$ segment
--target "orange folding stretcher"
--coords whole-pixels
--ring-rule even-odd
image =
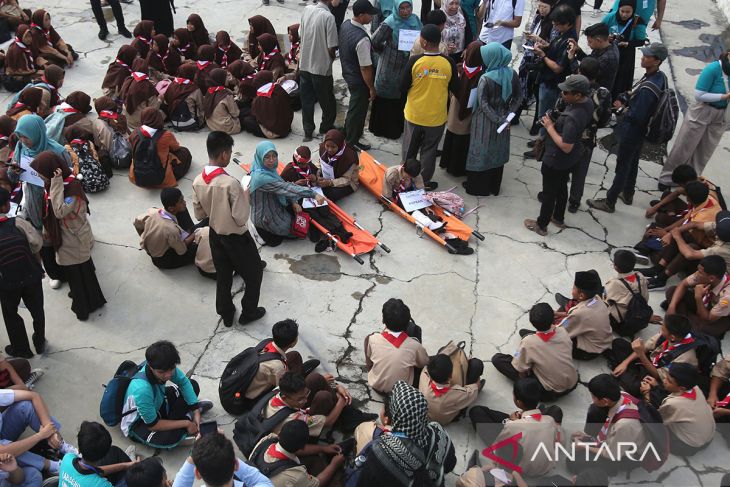
[[[338,236],[333,234],[312,217],[310,222],[335,245],[340,250],[350,256],[361,265],[365,263],[362,256],[372,252],[377,245],[387,253],[391,253],[391,250],[365,229],[353,218],[333,202],[327,198],[328,205],[331,211],[341,222],[346,230],[353,234],[347,243],[343,243]],[[250,173],[250,164],[239,163],[242,168],[246,173]],[[277,170],[280,174],[286,166],[280,160]],[[234,162],[239,162],[235,158]]]
[[[366,152],[362,151],[359,158],[361,169],[359,175],[360,182],[377,198],[394,212],[403,218],[417,226],[418,230],[445,247],[451,253],[457,253],[456,249],[433,231],[421,225],[408,213],[396,203],[382,194],[383,183],[386,167]],[[435,204],[431,208],[434,212],[445,224],[445,231],[465,241],[469,241],[470,237],[473,236],[480,240],[484,240],[484,236],[470,227],[456,216]]]

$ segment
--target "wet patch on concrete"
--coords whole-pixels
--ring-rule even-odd
[[[728,38],[728,32],[727,30],[719,35],[713,34],[701,34],[698,39],[706,44],[698,46],[690,46],[672,50],[673,54],[686,57],[691,57],[703,62],[708,62],[717,59],[725,50],[725,43],[723,39]]]
[[[356,301],[360,301],[364,296],[364,293],[358,291],[351,294],[351,295]]]
[[[689,19],[691,20],[673,21],[667,21],[670,23],[692,30],[699,30],[705,27],[707,27],[711,25],[701,20],[695,19]]]
[[[295,274],[300,275],[310,280],[323,281],[335,281],[341,278],[341,270],[339,261],[336,256],[323,254],[305,255],[299,259],[291,257],[285,254],[275,254],[274,258],[278,260],[285,260],[289,263],[290,271]]]
[[[377,275],[375,278],[376,282],[379,284],[387,284],[391,282],[393,280],[390,277],[381,275]]]
[[[667,149],[666,144],[660,145],[645,142],[642,148],[640,158],[658,164],[663,164],[663,161],[667,154]],[[618,139],[614,132],[598,139],[598,143],[599,147],[611,154],[616,154],[618,146]]]
[[[698,76],[701,72],[703,70],[699,69],[691,68],[686,68],[685,71],[688,74],[692,76]]]

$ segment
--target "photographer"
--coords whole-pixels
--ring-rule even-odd
[[[599,23],[590,26],[585,29],[585,33],[588,45],[592,50],[590,55],[586,55],[578,45],[577,41],[569,40],[569,46],[568,55],[571,65],[571,71],[574,75],[579,73],[579,62],[589,57],[596,59],[599,63],[599,69],[596,81],[599,85],[606,88],[610,91],[612,89],[618,68],[619,60],[619,54],[618,47],[609,41],[609,30],[607,24]]]
[[[542,236],[547,235],[547,226],[551,222],[560,228],[565,228],[564,216],[568,198],[568,189],[567,185],[571,169],[580,162],[585,150],[581,137],[591,120],[593,113],[593,103],[589,96],[591,92],[590,83],[584,75],[572,75],[557,86],[562,92],[562,98],[567,106],[564,112],[560,113],[555,121],[550,117],[551,113],[546,113],[542,120],[543,125],[548,135],[541,170],[543,176],[542,203],[538,220],[527,219],[523,222],[526,228]]]
[[[587,204],[592,208],[610,213],[614,213],[616,201],[620,197],[623,202],[628,205],[632,205],[638,171],[639,159],[650,117],[655,112],[659,99],[652,89],[647,85],[652,84],[660,93],[667,88],[668,82],[666,75],[659,70],[661,64],[668,56],[668,49],[662,43],[653,43],[642,49],[641,67],[645,69],[645,74],[632,92],[628,92],[619,97],[614,103],[614,107],[621,109],[628,105],[624,115],[616,130],[616,134],[619,140],[615,173],[612,185],[603,199],[587,200]]]

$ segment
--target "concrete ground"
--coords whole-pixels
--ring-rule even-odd
[[[614,248],[636,244],[647,222],[642,215],[649,201],[658,196],[655,179],[661,166],[642,160],[634,206],[618,205],[615,215],[582,210],[566,217],[567,230],[550,229],[546,239],[525,230],[522,219],[537,216],[539,205],[535,198],[541,187],[540,164],[523,160],[530,112],[512,131],[512,158],[506,169],[500,197],[466,198],[466,208],[481,207],[465,221],[486,236],[485,242],[473,242],[474,256],[452,256],[428,239],[418,237],[413,227],[380,206],[364,189],[342,202],[343,208],[393,250],[389,255],[377,249],[362,266],[340,253],[315,254],[309,241],[288,242],[275,249],[263,247],[260,254],[269,264],[264,273],[261,304],[267,308],[266,318],[245,327],[224,328],[214,312],[214,285],[191,268],[163,272],[154,267],[140,245],[131,223],[134,216],[159,203],[159,192],[134,187],[122,171],[116,174],[108,191],[90,196],[92,224],[96,240],[93,256],[108,304],[83,324],[72,315],[66,287],[56,291],[46,288],[48,350],[32,364],[48,371],[37,387],[63,424],[66,437],[73,442],[81,420],[97,420],[101,387],[123,359],[142,360],[145,347],[157,339],[171,339],[181,350],[182,364],[201,384],[203,397],[217,399],[217,381],[229,358],[268,335],[274,322],[295,317],[302,327],[298,348],[306,358],[319,357],[325,371],[335,373],[367,410],[378,412],[381,404],[368,392],[362,347],[364,336],[381,327],[380,307],[387,298],[400,297],[410,305],[415,319],[423,328],[424,344],[432,354],[449,340],[466,341],[469,352],[488,361],[496,351],[512,353],[519,342],[518,328],[529,326],[526,314],[535,302],[550,302],[555,292],[569,293],[575,271],[595,268],[605,282],[613,273],[608,253]],[[673,53],[664,68],[683,97],[690,99],[698,71],[719,53],[726,19],[710,0],[696,0],[690,4],[669,2],[661,37]],[[81,53],[79,63],[67,73],[63,94],[79,89],[98,97],[104,72],[125,40],[117,35],[112,21],[109,42],[100,42],[89,4],[81,0],[30,0],[22,6],[50,10],[55,28]],[[290,0],[264,8],[257,0],[177,0],[176,26],[182,26],[189,13],[200,12],[211,34],[223,28],[242,46],[247,15],[262,14],[270,19],[279,33],[298,21],[304,4]],[[615,484],[717,485],[727,466],[727,446],[718,436],[710,448],[690,459],[672,457],[659,473],[636,472],[613,479]],[[565,411],[567,433],[580,428],[590,397],[584,382],[607,369],[603,360],[578,364],[582,385],[558,403]],[[585,198],[604,193],[612,178],[616,157],[597,147],[587,179]],[[511,384],[486,364],[487,385],[477,403],[512,412]],[[193,153],[193,168],[179,186],[190,201],[191,182],[205,164],[205,131],[176,136]],[[458,474],[473,449],[483,447],[465,421],[447,427],[459,453]],[[725,137],[705,174],[719,185],[730,187],[730,175],[724,165],[730,145]],[[379,160],[389,165],[399,162],[400,144],[367,135]],[[301,116],[296,114],[291,136],[275,142],[284,161],[302,141]],[[258,139],[244,133],[234,137],[236,156],[250,163]],[[187,448],[161,454],[171,476],[183,462]],[[347,95],[337,61],[334,69],[341,124]],[[234,420],[217,405],[210,414],[229,432]],[[122,4],[130,31],[139,19],[139,6]],[[435,178],[443,188],[460,187],[460,182],[438,169]],[[583,26],[598,22],[585,6]],[[653,291],[650,303],[658,310],[663,294]],[[115,429],[114,440],[124,448],[129,442]],[[231,173],[240,177],[243,171],[232,167]],[[239,294],[242,283],[238,278],[234,287]],[[659,331],[653,326],[643,336]]]

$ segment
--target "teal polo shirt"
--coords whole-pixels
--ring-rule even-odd
[[[724,75],[720,61],[716,61],[707,65],[702,71],[696,83],[695,88],[697,90],[715,94],[727,94],[727,82],[730,78]],[[720,100],[720,101],[709,103],[713,107],[721,109],[727,108],[728,104],[728,100]]]

